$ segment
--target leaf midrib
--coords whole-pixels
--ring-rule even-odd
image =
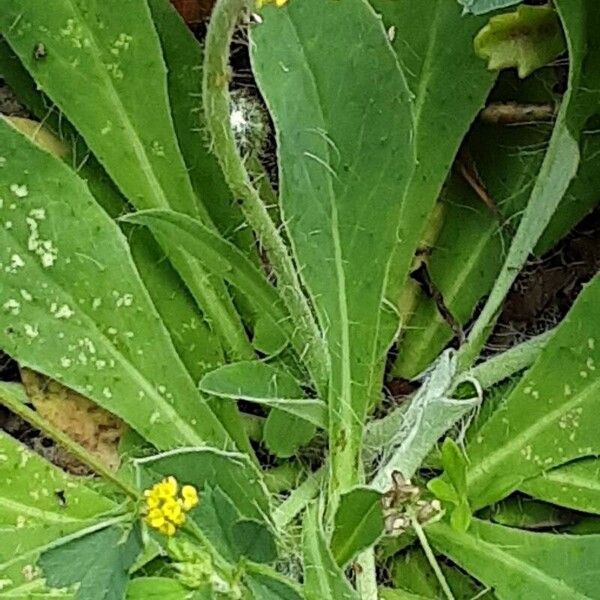
[[[480,462],[467,475],[467,482],[469,487],[474,486],[478,479],[482,476],[490,475],[494,470],[496,466],[508,457],[513,453],[524,447],[526,443],[550,426],[567,412],[571,411],[587,400],[589,395],[600,390],[600,378],[593,382],[579,393],[574,396],[570,402],[562,404],[552,411],[547,413],[529,427],[512,438],[495,452],[489,455]]]
[[[201,443],[205,441],[180,417],[174,408],[158,393],[154,387],[139,371],[112,343],[99,329],[94,319],[83,310],[78,302],[64,288],[56,279],[50,277],[45,273],[36,260],[32,259],[30,262],[38,272],[38,281],[48,280],[50,284],[61,292],[70,302],[71,306],[78,306],[81,315],[90,328],[89,330],[95,332],[111,356],[117,360],[123,367],[125,371],[131,375],[133,380],[148,394],[150,399],[154,401],[156,406],[160,406],[168,414],[186,440],[193,444]],[[22,252],[27,256],[29,252],[24,252],[22,243],[13,235],[7,236],[14,241]],[[129,253],[125,252],[130,267],[135,271]],[[146,290],[142,286],[145,298],[149,301]],[[35,369],[36,365],[29,365]],[[211,409],[204,403],[208,410]],[[88,393],[84,391],[84,396]]]

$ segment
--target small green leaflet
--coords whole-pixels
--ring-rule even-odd
[[[492,17],[489,22],[476,36],[474,42],[475,51],[478,56],[488,61],[488,68],[492,70],[516,67],[520,78],[525,78],[538,68],[547,65],[566,50],[566,46],[559,19],[551,6],[533,6],[521,5],[516,11]]]
[[[76,586],[75,600],[123,600],[129,579],[129,571],[143,547],[139,524],[131,530],[118,526],[112,526],[79,538],[44,553],[38,563],[49,587],[56,588]]]
[[[342,568],[361,551],[373,545],[384,534],[384,521],[381,494],[376,490],[364,487],[359,487],[341,496],[339,507],[335,515],[334,528],[330,546],[333,555],[338,565]]]

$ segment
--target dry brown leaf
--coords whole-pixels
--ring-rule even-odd
[[[70,437],[90,452],[112,470],[116,470],[119,466],[118,444],[126,425],[116,417],[78,393],[47,377],[25,368],[21,368],[22,379],[27,395],[39,414],[50,423]],[[53,451],[53,461],[69,471],[82,474],[82,465],[76,459],[60,449]]]

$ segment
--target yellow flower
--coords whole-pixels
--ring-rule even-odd
[[[181,486],[181,495],[178,495],[179,487],[177,480],[170,476],[144,491],[145,504],[144,508],[145,522],[150,526],[166,536],[173,536],[186,519],[186,513],[193,509],[199,502],[198,492],[194,486],[188,485]]]
[[[286,4],[288,0],[256,0],[257,2],[257,8],[261,9],[264,5],[269,4],[274,4],[278,7],[282,7]]]
[[[190,485],[186,485],[182,487],[181,493],[183,498],[183,506],[184,510],[188,511],[195,507],[199,502],[198,494],[196,488]]]

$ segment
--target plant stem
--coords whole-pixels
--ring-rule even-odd
[[[454,596],[449,586],[433,552],[430,546],[426,536],[415,514],[410,514],[411,523],[430,565],[432,568],[445,595],[448,600],[455,600]]]
[[[321,488],[327,469],[327,465],[323,465],[318,471],[307,476],[303,483],[290,493],[289,497],[273,511],[272,518],[276,528],[280,530],[286,527],[315,497]]]
[[[356,577],[357,590],[362,600],[378,600],[378,594],[375,564],[374,550],[371,548],[362,552],[358,557],[356,562],[359,567]]]
[[[0,403],[27,422],[31,424],[68,451],[80,461],[100,476],[114,484],[135,501],[140,500],[140,494],[137,489],[121,479],[91,453],[60,430],[51,424],[25,405],[18,397],[2,386],[0,390]]]
[[[203,84],[203,98],[207,125],[212,138],[213,150],[219,161],[228,184],[235,196],[241,199],[243,213],[267,252],[271,263],[277,275],[278,289],[296,325],[296,334],[293,339],[294,347],[305,362],[321,397],[326,397],[328,374],[328,361],[322,336],[299,280],[298,273],[285,243],[269,215],[266,207],[252,183],[236,144],[230,124],[230,96],[229,89],[230,73],[229,58],[231,41],[240,16],[247,7],[247,0],[218,0],[213,10],[206,37]]]

